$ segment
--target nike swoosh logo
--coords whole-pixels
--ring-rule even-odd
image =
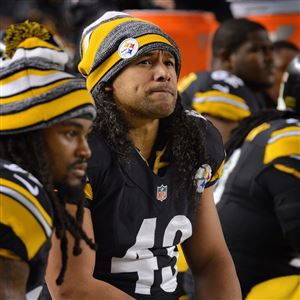
[[[27,181],[23,178],[16,174],[14,174],[14,177],[17,179],[26,186],[26,187],[32,195],[37,196],[39,194],[39,190],[38,186],[34,186],[32,185]]]

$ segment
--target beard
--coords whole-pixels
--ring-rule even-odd
[[[57,191],[57,195],[59,199],[66,203],[75,204],[83,203],[85,200],[84,191],[85,179],[82,179],[82,181],[80,185],[74,186],[70,186],[68,183],[67,178],[66,178],[61,181],[55,183],[55,188]]]

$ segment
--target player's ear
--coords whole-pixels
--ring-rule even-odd
[[[228,70],[230,69],[231,62],[231,58],[232,52],[228,51],[227,49],[221,48],[220,50],[219,48],[219,52],[218,56],[221,62],[221,65]]]

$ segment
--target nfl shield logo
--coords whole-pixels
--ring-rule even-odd
[[[164,201],[167,197],[167,185],[163,185],[162,183],[162,185],[157,187],[157,200],[162,201]]]

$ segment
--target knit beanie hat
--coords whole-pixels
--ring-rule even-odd
[[[26,22],[9,26],[5,34],[5,59],[0,60],[0,135],[17,133],[40,129],[47,127],[60,122],[66,119],[80,117],[94,119],[96,115],[94,101],[86,88],[84,80],[75,77],[71,74],[64,72],[64,67],[68,60],[68,55],[55,44],[53,37],[46,28],[35,22],[24,21]]]
[[[175,57],[176,63],[176,68],[177,76],[179,76],[181,61],[179,50],[173,39],[164,32],[157,26],[144,20],[134,17],[122,12],[111,11],[106,13],[94,22],[84,29],[81,41],[81,59],[78,68],[82,75],[87,78],[87,87],[91,94],[98,83],[105,82],[110,82],[116,74],[134,60],[143,55],[153,50],[164,50],[168,51]]]

